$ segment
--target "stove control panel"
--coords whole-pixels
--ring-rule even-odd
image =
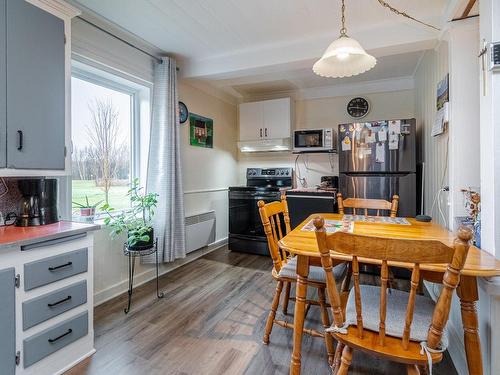
[[[261,168],[247,168],[247,178],[276,178],[274,179],[292,177],[292,168],[269,168],[265,169]]]

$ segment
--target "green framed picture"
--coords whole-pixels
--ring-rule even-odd
[[[198,147],[209,148],[213,148],[213,120],[205,117],[194,114],[190,114],[190,145]]]

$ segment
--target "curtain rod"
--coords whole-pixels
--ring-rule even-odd
[[[154,59],[157,63],[161,64],[163,60],[154,55],[129,42],[114,34],[107,30],[80,16],[77,16],[77,18],[92,26],[105,33],[120,41],[133,48]],[[179,69],[177,66],[176,70],[179,71]]]

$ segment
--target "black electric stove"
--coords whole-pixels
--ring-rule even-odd
[[[282,193],[292,187],[292,168],[248,168],[246,173],[247,181],[246,186],[229,187],[229,249],[233,251],[265,255],[269,255],[269,251],[267,245],[267,240],[261,222],[257,204],[258,201],[262,200],[266,203],[279,200]]]

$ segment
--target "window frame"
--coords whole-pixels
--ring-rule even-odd
[[[81,62],[77,60],[72,60],[72,65],[71,78],[75,78],[129,95],[131,99],[131,109],[130,117],[131,121],[130,134],[130,179],[145,177],[145,171],[142,171],[147,164],[147,149],[143,150],[146,143],[144,137],[149,141],[150,113],[151,107],[152,85],[142,81],[139,83],[132,77],[128,77],[122,73],[96,63],[90,64],[86,62]],[[60,191],[59,195],[60,209],[60,215],[63,219],[74,220],[72,202],[72,174],[59,179]],[[103,218],[103,213],[95,215],[95,220],[99,220]],[[73,151],[73,140],[71,140],[71,154]],[[146,163],[142,162],[141,158],[146,158]],[[122,212],[123,210],[115,212]]]

